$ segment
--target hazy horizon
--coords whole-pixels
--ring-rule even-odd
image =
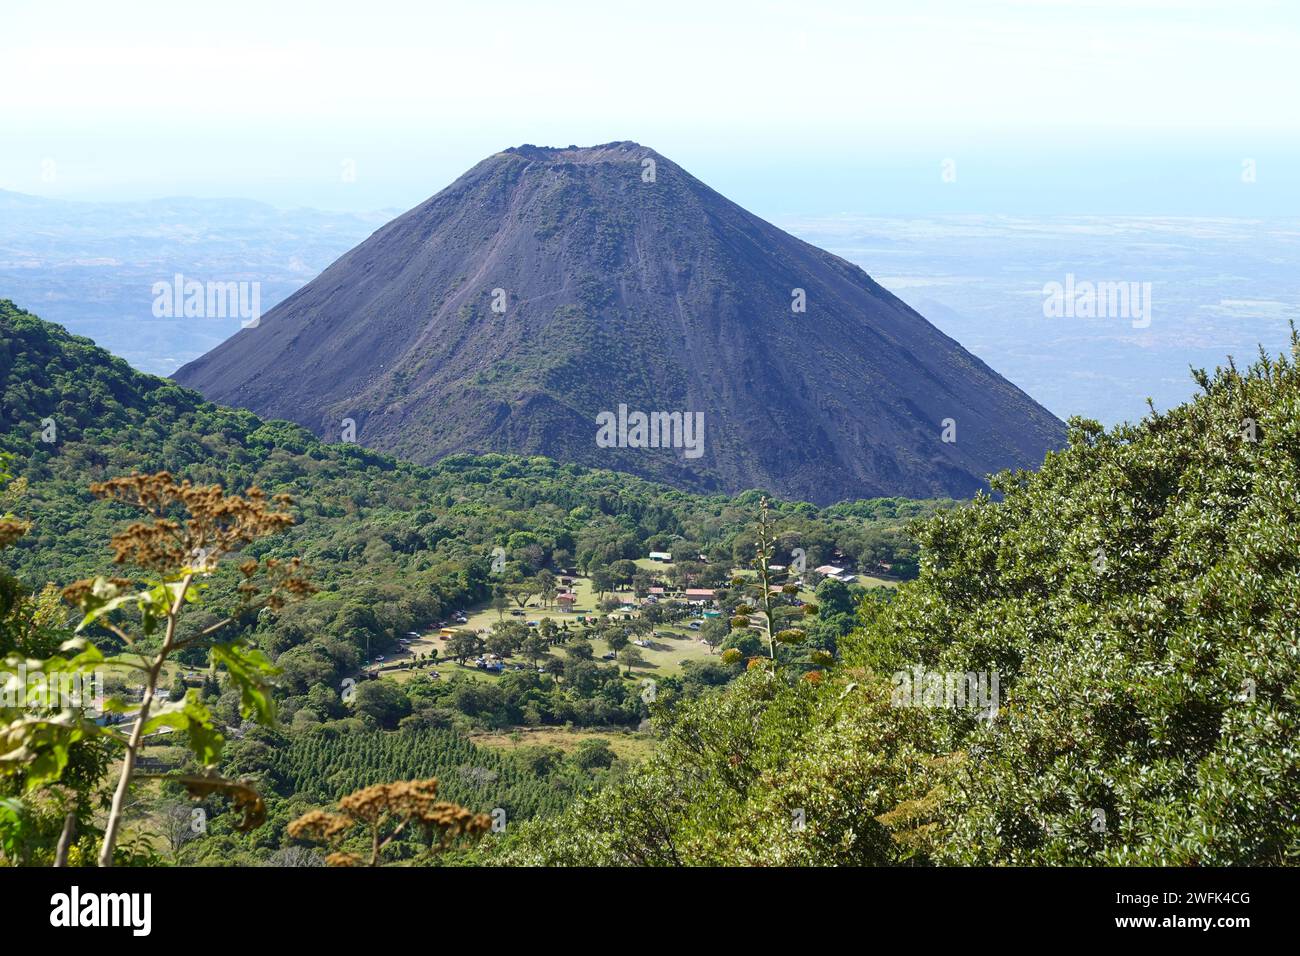
[[[0,52],[0,99],[7,121],[0,161],[0,188],[36,195],[89,200],[142,200],[165,196],[246,197],[274,204],[356,212],[416,205],[492,152],[525,143],[562,146],[633,140],[658,151],[758,215],[921,215],[933,213],[1231,215],[1300,214],[1300,129],[1291,99],[1293,64],[1300,51],[1300,14],[1273,2],[999,2],[974,10],[954,0],[926,0],[900,12],[881,4],[810,3],[793,13],[775,5],[666,3],[621,10],[587,2],[556,10],[507,3],[505,12],[377,0],[362,18],[350,4],[321,3],[308,15],[241,1],[226,5],[221,19],[160,3],[138,4],[128,16],[87,3],[56,6],[22,0],[9,4]]]

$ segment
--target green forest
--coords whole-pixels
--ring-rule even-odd
[[[1300,369],[1300,352],[1193,373],[1199,394],[1186,404],[1113,429],[1075,418],[1067,445],[1035,470],[994,475],[991,492],[966,502],[874,499],[821,508],[752,491],[733,496],[690,494],[622,474],[509,455],[454,456],[428,468],[221,407],[0,300],[0,645],[7,695],[0,703],[0,860],[8,864],[225,865],[889,865],[1288,864],[1300,858]],[[20,674],[102,676],[105,717],[62,704],[36,708],[12,701]],[[600,614],[553,613],[564,586],[578,588]],[[824,565],[857,569],[852,582],[811,570]]]

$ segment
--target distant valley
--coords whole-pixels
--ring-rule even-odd
[[[777,217],[775,224],[860,266],[938,327],[1062,418],[1078,413],[1110,424],[1142,416],[1148,394],[1163,409],[1191,395],[1187,355],[1212,368],[1228,355],[1253,356],[1258,343],[1280,349],[1288,339],[1288,320],[1300,317],[1300,294],[1290,268],[1300,243],[1300,222],[1290,219],[943,216],[907,218],[847,214],[835,217]],[[156,319],[151,314],[150,284],[176,275],[260,281],[263,311],[270,310],[398,212],[392,209],[361,215],[306,209],[279,209],[251,201],[174,199],[134,203],[65,202],[0,191],[0,290],[78,334],[86,335],[143,370],[166,376],[238,331],[238,320]],[[1048,320],[1041,315],[1041,285],[1070,272],[1108,278],[1145,277],[1156,281],[1153,325],[1140,331],[1119,323]]]

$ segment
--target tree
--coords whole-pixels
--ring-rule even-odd
[[[678,540],[670,548],[671,559],[674,564],[685,562],[693,562],[698,561],[702,548],[696,541]]]
[[[620,587],[630,587],[634,577],[638,570],[636,563],[631,560],[623,559],[614,562],[609,568],[613,581]]]
[[[499,657],[504,658],[511,656],[518,645],[515,636],[499,624],[486,638],[485,647],[487,651]]]
[[[509,589],[509,593],[511,597],[521,609],[526,607],[531,598],[538,592],[538,587],[535,579],[529,579],[512,585]]]
[[[269,866],[281,868],[321,867],[325,865],[324,858],[319,851],[309,847],[292,845],[283,847],[275,852],[268,861]]]
[[[669,620],[669,611],[665,605],[658,603],[649,603],[641,606],[640,613],[641,617],[640,619],[651,625],[661,624]]]
[[[175,864],[179,864],[181,852],[185,845],[199,836],[202,831],[201,827],[196,826],[196,821],[204,818],[194,815],[206,813],[203,809],[176,801],[170,801],[163,804],[156,815],[157,825]]]
[[[533,633],[523,642],[522,653],[535,667],[538,660],[546,656],[548,652],[548,647],[546,642],[539,634]]]
[[[574,751],[573,760],[576,765],[584,770],[609,769],[617,758],[608,740],[601,738],[589,738],[582,741]]]
[[[557,579],[550,570],[542,569],[536,576],[536,584],[544,605],[548,608],[558,594]]]
[[[704,620],[699,631],[700,637],[712,652],[721,645],[730,631],[730,626],[727,622],[719,618],[712,618]]]
[[[667,574],[669,581],[679,587],[689,587],[695,584],[703,571],[704,565],[696,561],[685,560],[676,563],[668,569]]]
[[[553,619],[549,618],[543,618],[538,625],[538,632],[548,646],[554,644],[558,631],[558,629]]]
[[[826,578],[815,589],[815,594],[820,613],[831,615],[841,614],[848,615],[853,614],[857,603],[848,585],[838,579]]]
[[[356,687],[353,699],[354,708],[357,713],[370,716],[382,726],[388,729],[395,727],[400,720],[411,713],[411,703],[399,685],[388,679],[364,680]]]
[[[531,569],[535,571],[541,567],[545,559],[545,550],[538,544],[535,543],[527,545],[520,549],[521,558],[526,565]]]
[[[618,659],[627,669],[627,676],[633,676],[633,668],[644,665],[645,661],[638,647],[627,645],[617,652]]]
[[[292,503],[285,494],[269,499],[254,487],[243,497],[225,495],[219,486],[196,486],[163,472],[150,475],[136,474],[90,485],[94,495],[140,510],[146,517],[111,538],[116,563],[138,567],[146,580],[140,586],[122,578],[78,581],[64,590],[64,598],[84,613],[77,633],[94,624],[111,632],[140,658],[135,665],[145,676],[144,693],[125,740],[83,717],[57,724],[33,721],[22,733],[31,734],[32,754],[47,760],[81,737],[97,734],[122,743],[123,757],[99,853],[100,866],[111,866],[143,736],[165,726],[182,733],[200,766],[215,766],[224,741],[209,710],[196,693],[156,706],[157,687],[169,659],[187,647],[206,645],[213,664],[223,667],[238,696],[241,715],[272,724],[275,710],[268,679],[273,669],[269,660],[236,637],[224,643],[209,640],[236,619],[236,612],[185,638],[179,636],[178,625],[186,608],[202,601],[196,581],[212,574],[221,560],[257,539],[284,530],[292,524],[292,516],[273,507]],[[314,590],[300,575],[300,562],[247,558],[239,565],[241,605],[237,615],[255,614],[259,608],[279,609],[291,598],[308,595]],[[242,826],[256,826],[266,809],[249,785],[206,775],[175,778],[197,795],[225,791],[246,811]],[[83,639],[76,641],[76,656],[57,665],[79,669],[102,664],[102,655]],[[139,614],[134,636],[121,613],[131,607]],[[50,779],[56,779],[62,764],[55,758]]]
[[[629,644],[629,637],[623,628],[619,627],[616,627],[607,629],[604,638],[611,651],[617,654]]]
[[[601,567],[591,571],[590,576],[593,590],[596,592],[598,599],[603,598],[605,594],[613,590],[614,586],[614,577],[607,568]]]
[[[169,690],[169,699],[176,700],[183,698],[188,690],[184,680],[182,671],[178,670],[173,677]]]
[[[482,646],[482,639],[475,633],[469,630],[459,629],[446,639],[445,648],[447,655],[463,665],[465,660],[481,652]]]
[[[589,641],[585,639],[579,639],[573,641],[566,646],[565,651],[566,655],[571,659],[576,660],[591,660],[594,656],[594,651]]]

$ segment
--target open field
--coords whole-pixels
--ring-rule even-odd
[[[539,727],[535,728],[521,728],[508,731],[471,733],[470,738],[478,745],[510,750],[531,746],[555,746],[567,752],[574,750],[585,740],[594,739],[606,740],[619,759],[632,761],[643,759],[654,750],[654,740],[648,735],[630,732],[624,729],[573,729],[557,727]]]
[[[459,627],[486,633],[500,621],[537,622],[549,617],[558,625],[579,628],[578,617],[600,614],[590,578],[576,576],[572,589],[578,598],[573,611],[562,611],[556,606],[542,608],[540,596],[533,596],[522,609],[513,599],[500,611],[486,602],[467,609],[467,622]],[[713,655],[708,647],[700,642],[695,633],[682,624],[657,627],[658,635],[650,638],[651,647],[638,648],[646,663],[636,668],[634,677],[678,675],[684,661],[705,659]],[[385,666],[437,649],[438,664],[415,671],[384,669],[382,675],[400,681],[436,670],[444,679],[459,674],[476,679],[493,680],[497,675],[445,660],[446,643],[434,628],[409,644],[406,648],[386,654]],[[867,575],[857,575],[857,582],[864,587],[897,587],[898,581]],[[638,567],[662,574],[673,565],[669,562],[659,562],[644,558],[634,561]],[[610,650],[603,640],[595,639],[591,641],[597,658],[601,659]],[[752,569],[733,569],[732,576],[755,577],[757,572]],[[799,592],[800,600],[815,601],[813,593],[806,589]],[[630,598],[632,591],[617,591],[615,596]],[[562,644],[553,651],[558,655],[564,654]]]
[[[578,597],[574,612],[561,611],[557,607],[541,608],[539,597],[533,597],[521,610],[513,599],[503,613],[486,604],[467,609],[467,622],[459,627],[485,633],[500,621],[528,622],[550,618],[558,625],[568,624],[571,629],[579,629],[578,617],[599,614],[590,580],[579,576],[572,589]],[[650,647],[638,648],[646,663],[636,668],[634,676],[666,676],[679,673],[685,660],[709,658],[711,651],[683,624],[657,626],[658,635],[649,637]],[[382,676],[400,681],[435,670],[445,679],[457,674],[492,681],[497,675],[482,671],[472,665],[466,666],[445,660],[446,640],[433,630],[412,641],[406,648],[385,654],[384,666],[435,650],[439,653],[437,666],[411,670],[383,669]],[[597,660],[610,650],[605,641],[594,638],[591,642]],[[557,656],[563,656],[563,644],[552,651]],[[631,591],[620,591],[617,596],[630,597]],[[523,610],[522,617],[509,612]]]

